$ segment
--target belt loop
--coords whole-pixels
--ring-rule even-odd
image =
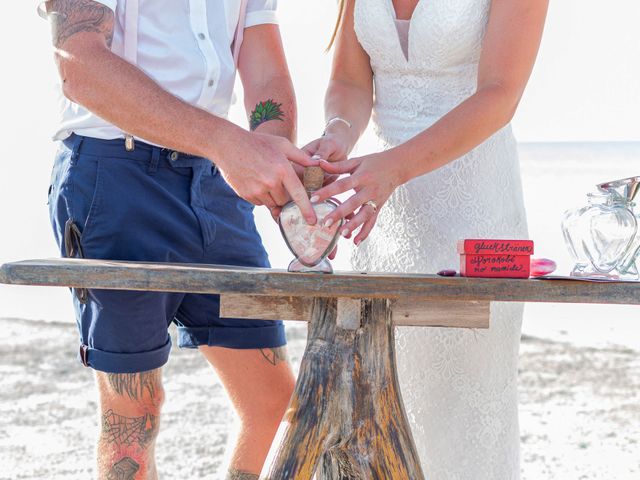
[[[147,168],[147,172],[149,175],[153,175],[157,172],[160,158],[160,154],[161,150],[159,147],[153,146],[152,148],[151,157],[148,164]]]
[[[73,134],[73,139],[71,149],[71,164],[75,164],[78,156],[79,154],[79,150],[84,139],[84,136]]]

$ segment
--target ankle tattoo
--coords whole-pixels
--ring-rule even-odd
[[[227,475],[226,480],[259,480],[259,475],[246,472],[230,468]]]

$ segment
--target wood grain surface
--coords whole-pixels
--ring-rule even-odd
[[[262,472],[261,478],[271,480],[367,480],[372,479],[423,480],[423,474],[403,405],[396,372],[394,330],[391,321],[391,306],[388,300],[362,300],[358,328],[352,329],[351,307],[338,309],[338,299],[314,299],[307,345],[300,369],[295,391]],[[344,321],[338,317],[344,312],[350,317]],[[347,324],[350,328],[341,328],[339,324]]]
[[[417,326],[471,328],[489,328],[490,310],[490,302],[484,301],[459,301],[455,300],[443,301],[415,298],[400,298],[392,302],[392,323],[397,326]],[[313,297],[287,297],[232,294],[222,294],[220,305],[220,316],[226,318],[301,321],[308,322],[312,320]]]
[[[433,275],[402,275],[344,272],[321,274],[290,273],[280,270],[215,266],[211,265],[181,265],[70,259],[46,259],[8,263],[0,266],[0,283],[23,285],[59,286],[113,289],[205,293],[235,293],[277,296],[373,298],[414,298],[448,300],[551,302],[574,303],[640,304],[640,282],[597,283],[569,280],[487,279],[482,278],[440,277]]]

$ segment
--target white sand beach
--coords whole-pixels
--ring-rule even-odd
[[[637,480],[640,476],[640,351],[623,346],[577,347],[567,342],[524,336],[521,348],[520,381],[522,460],[522,478],[526,480],[613,480]],[[79,365],[74,357],[77,344],[75,327],[68,323],[49,323],[0,318],[0,480],[29,479],[71,480],[92,478],[94,439],[97,433],[96,401],[91,371]],[[164,372],[167,396],[157,450],[161,479],[222,479],[224,448],[234,422],[233,412],[215,375],[196,351],[175,349]],[[289,329],[290,355],[297,369],[304,348],[305,327],[293,324]]]

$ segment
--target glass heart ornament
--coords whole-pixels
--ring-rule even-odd
[[[325,217],[336,209],[339,203],[332,198],[312,205],[318,221],[313,225],[308,225],[299,208],[294,202],[290,202],[283,207],[278,221],[281,233],[289,249],[295,257],[288,267],[288,271],[293,272],[333,273],[333,269],[327,257],[335,247],[339,237],[340,228],[343,224],[343,218],[329,226],[324,225]],[[324,171],[319,167],[305,167],[303,182],[309,196],[322,187],[324,180]]]
[[[625,205],[612,201],[613,197],[609,197],[606,204],[599,204],[585,213],[584,221],[588,222],[591,235],[585,239],[585,250],[593,266],[601,273],[611,273],[625,257],[635,237],[637,229],[637,221],[632,212]]]
[[[571,275],[582,277],[603,277],[615,279],[637,277],[635,262],[638,246],[638,220],[633,211],[633,198],[638,190],[632,186],[633,182],[616,181],[598,185],[598,192],[588,194],[588,205],[565,213],[562,224],[563,234],[569,251],[575,262]]]

